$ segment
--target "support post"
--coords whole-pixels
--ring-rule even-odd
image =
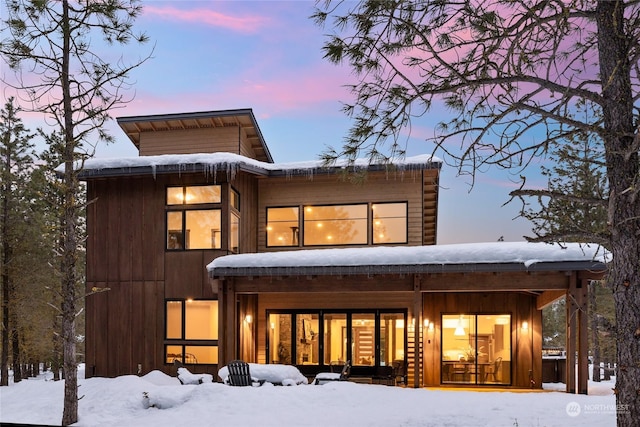
[[[414,275],[414,292],[413,305],[414,317],[413,315],[414,329],[414,388],[418,388],[421,387],[422,369],[421,370],[422,350],[422,313],[423,309],[421,287],[421,280],[419,275]]]
[[[577,279],[575,273],[569,277],[570,284],[566,296],[566,370],[566,377],[565,381],[567,393],[576,393],[576,355],[577,323],[578,307],[576,298],[577,292]]]
[[[577,390],[578,394],[588,394],[588,280],[581,279],[577,285],[576,294],[576,299],[578,307],[577,318],[578,327],[577,348],[578,355]]]

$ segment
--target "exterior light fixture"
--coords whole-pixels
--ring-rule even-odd
[[[529,325],[527,321],[523,321],[522,324],[522,329],[523,331],[527,331],[529,329]]]
[[[253,319],[252,316],[253,315],[247,314],[245,317],[245,322],[249,324],[251,324]]]

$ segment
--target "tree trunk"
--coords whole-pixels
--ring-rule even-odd
[[[12,327],[11,334],[12,355],[13,367],[13,373],[14,383],[17,383],[21,381],[23,377],[22,370],[22,363],[20,354],[19,337],[17,328],[15,327],[16,323],[14,318],[12,322],[14,326]]]
[[[62,61],[61,78],[62,100],[64,112],[64,147],[63,151],[64,173],[62,186],[63,200],[63,207],[62,218],[63,222],[62,275],[62,335],[65,383],[64,394],[64,404],[62,424],[66,426],[78,422],[77,377],[75,314],[76,265],[77,245],[76,227],[77,218],[76,195],[78,191],[77,177],[74,170],[74,156],[76,144],[74,133],[73,109],[70,85],[70,63],[71,41],[69,15],[69,0],[63,0],[61,25],[63,34],[62,41]]]
[[[592,380],[595,382],[601,382],[600,367],[601,362],[600,357],[600,345],[598,325],[597,300],[596,295],[597,282],[592,280],[589,285],[589,296],[590,306],[589,308],[591,328],[591,333],[592,339],[591,344],[593,361],[592,372]]]
[[[638,331],[640,323],[640,201],[637,186],[640,160],[638,156],[638,149],[634,144],[634,136],[637,131],[634,126],[632,89],[630,80],[631,68],[628,43],[630,36],[624,35],[623,9],[621,1],[604,1],[598,1],[596,10],[597,16],[600,75],[603,82],[603,119],[607,134],[603,136],[605,143],[607,170],[610,189],[610,200],[609,219],[611,230],[611,240],[610,249],[614,258],[609,264],[608,284],[612,289],[615,303],[616,319],[617,360],[616,395],[618,427],[636,426],[640,416],[640,335]]]
[[[9,195],[8,180],[5,175],[2,180],[2,225],[1,229],[2,235],[0,237],[3,243],[3,248],[0,261],[1,270],[2,296],[2,324],[0,325],[1,335],[0,375],[0,386],[8,386],[9,341],[9,308],[10,294],[9,271],[8,265],[11,254],[11,247],[8,236],[8,219],[9,215],[8,198]],[[4,167],[6,171],[10,171],[10,151],[8,148],[9,144],[10,132],[8,128],[4,144],[7,148],[4,161]]]
[[[54,317],[53,324],[53,337],[52,335],[53,345],[51,367],[53,374],[53,380],[58,382],[61,378],[60,372],[62,367],[61,364],[61,357],[60,334],[60,327],[58,314],[56,313]]]

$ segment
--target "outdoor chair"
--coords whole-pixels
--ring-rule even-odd
[[[337,381],[347,381],[350,374],[351,364],[348,360],[344,365],[340,373],[326,372],[317,374],[314,381],[314,385],[320,385],[324,384],[328,382]]]
[[[265,380],[258,380],[251,377],[250,373],[249,364],[241,360],[236,360],[229,362],[227,366],[228,370],[228,374],[227,381],[229,385],[234,386],[260,386],[264,384]]]
[[[405,360],[394,360],[392,363],[394,382],[394,384],[401,384],[406,385],[407,368],[407,364]]]
[[[499,372],[501,365],[502,361],[502,357],[497,357],[499,358],[496,358],[492,366],[489,366],[486,371],[484,381],[486,382],[490,374],[493,378],[493,382],[498,382],[497,375]]]

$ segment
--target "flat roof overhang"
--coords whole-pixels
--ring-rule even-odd
[[[350,276],[357,275],[366,276],[396,274],[394,275],[412,274],[488,273],[508,273],[519,272],[524,273],[547,272],[572,272],[576,271],[583,272],[598,279],[606,270],[606,264],[599,262],[567,261],[565,262],[541,262],[526,266],[522,263],[483,263],[449,264],[366,265],[342,266],[305,266],[291,267],[287,266],[261,267],[217,267],[209,271],[209,277],[214,279],[228,277],[258,277],[309,276]]]
[[[267,146],[252,109],[246,109],[238,109],[198,112],[120,117],[116,118],[118,123],[128,137],[139,150],[140,144],[140,137],[143,132],[154,132],[171,130],[213,128],[237,126],[245,131],[247,137],[258,156],[259,160],[267,162],[273,162],[272,156]]]

